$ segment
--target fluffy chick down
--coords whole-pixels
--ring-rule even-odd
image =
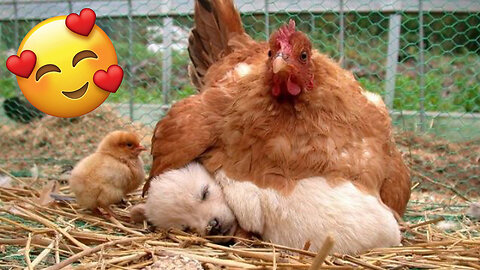
[[[81,207],[90,209],[103,208],[107,208],[112,204],[120,202],[124,196],[138,188],[143,182],[145,178],[143,163],[139,155],[145,148],[140,145],[140,139],[135,133],[123,131],[115,131],[108,134],[100,143],[95,153],[91,154],[80,161],[73,169],[69,182],[71,191],[75,194],[77,202]]]
[[[227,204],[221,188],[203,166],[197,163],[190,163],[184,168],[168,171],[154,178],[149,189],[148,197],[145,203],[137,205],[130,210],[131,217],[133,221],[140,222],[146,219],[158,229],[165,229],[174,228],[196,232],[199,236],[212,235],[233,235],[237,229],[237,224],[234,214]]]

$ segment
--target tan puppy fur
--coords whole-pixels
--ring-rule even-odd
[[[399,227],[391,210],[381,202],[380,198],[361,191],[349,181],[337,186],[330,185],[324,177],[312,177],[298,181],[293,191],[287,196],[283,195],[271,188],[261,188],[250,182],[241,182],[228,178],[222,170],[216,174],[216,179],[223,189],[225,198],[233,211],[241,228],[251,232],[258,233],[264,240],[296,248],[302,248],[307,241],[311,241],[311,250],[316,251],[320,248],[328,235],[332,236],[335,242],[332,252],[355,254],[374,248],[395,246],[400,244],[401,237]]]

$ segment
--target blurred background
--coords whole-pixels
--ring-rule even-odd
[[[78,160],[91,152],[106,133],[119,128],[136,129],[148,147],[153,127],[173,102],[195,93],[187,74],[188,57],[187,42],[189,31],[192,26],[193,0],[177,0],[55,1],[0,0],[0,154],[0,168],[18,177],[39,176],[50,179],[65,179],[65,175]],[[428,202],[429,207],[443,207],[449,200],[476,201],[480,195],[480,1],[476,0],[290,0],[235,0],[247,32],[257,40],[265,40],[269,34],[291,18],[297,22],[297,27],[309,35],[318,50],[337,60],[347,69],[353,72],[365,89],[381,94],[390,110],[395,129],[397,143],[411,169],[415,189],[419,191],[439,191],[425,195],[414,195],[414,200]],[[46,116],[31,107],[24,99],[13,75],[6,70],[5,63],[8,56],[15,54],[20,43],[29,30],[46,18],[77,12],[86,7],[93,9],[97,15],[96,24],[104,30],[113,42],[121,65],[126,73],[121,88],[96,110],[83,117],[64,119]],[[148,152],[144,157],[148,170],[149,158]]]

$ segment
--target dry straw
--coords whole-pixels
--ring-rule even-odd
[[[402,229],[404,233],[403,246],[377,249],[355,256],[339,254],[327,255],[335,243],[330,237],[318,253],[309,251],[309,243],[305,244],[305,249],[296,249],[252,239],[236,238],[236,242],[232,247],[213,243],[213,237],[206,239],[178,231],[149,232],[143,224],[130,224],[128,217],[128,209],[114,205],[113,210],[118,218],[105,219],[80,209],[73,203],[55,202],[45,205],[38,203],[41,188],[25,185],[33,179],[12,177],[18,186],[10,188],[0,188],[0,269],[69,269],[73,267],[80,269],[142,269],[148,266],[152,269],[164,269],[155,267],[169,262],[165,258],[175,258],[176,264],[184,262],[190,264],[194,261],[201,267],[208,269],[216,269],[223,267],[230,269],[403,269],[411,268],[432,269],[480,269],[480,247],[479,222],[470,220],[460,213],[447,209],[466,209],[464,199],[458,198],[456,206],[439,208],[425,206],[432,202],[420,199],[426,196],[422,193],[413,193],[414,203],[410,204]],[[127,208],[142,200],[138,192],[128,197]],[[442,228],[439,223],[450,222],[454,228]],[[59,190],[66,195],[70,195],[68,189],[64,185]],[[48,180],[39,179],[37,185],[48,185]],[[448,201],[452,202],[452,196],[448,195]]]

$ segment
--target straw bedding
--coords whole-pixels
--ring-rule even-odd
[[[5,269],[27,268],[67,269],[74,266],[87,269],[217,269],[221,267],[243,269],[247,268],[256,269],[274,268],[281,269],[303,269],[322,265],[322,269],[348,269],[359,268],[374,269],[439,268],[480,269],[480,223],[464,215],[468,205],[462,199],[449,195],[443,198],[414,191],[413,197],[402,225],[404,239],[401,247],[376,249],[357,256],[334,254],[323,259],[323,255],[308,251],[308,242],[304,250],[297,250],[261,241],[257,239],[236,239],[236,243],[230,246],[216,244],[209,240],[178,231],[151,231],[147,224],[130,224],[128,217],[128,208],[142,200],[139,192],[129,195],[125,204],[112,207],[118,218],[108,218],[93,215],[87,211],[79,209],[75,203],[65,202],[55,202],[48,196],[52,191],[69,195],[68,187],[52,180],[20,178],[10,175],[13,184],[8,188],[4,187],[0,189],[0,268]],[[328,251],[328,244],[323,251]]]

